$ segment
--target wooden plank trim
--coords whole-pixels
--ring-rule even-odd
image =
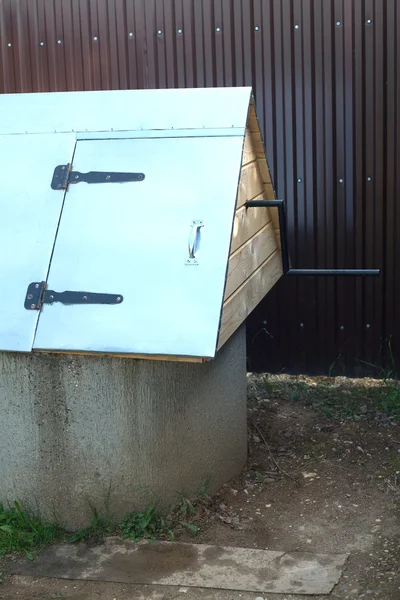
[[[225,291],[225,301],[234,293],[236,289],[240,287],[263,262],[276,250],[277,246],[273,224],[271,221],[231,255],[229,262],[228,273]]]
[[[259,127],[258,120],[256,114],[255,107],[253,102],[251,102],[249,110],[248,119],[248,127],[250,128],[251,132],[257,132],[259,131]]]
[[[79,356],[79,355],[92,356],[99,356],[104,357],[149,360],[155,360],[179,362],[198,363],[206,363],[213,359],[209,358],[191,357],[190,356],[186,357],[177,355],[157,355],[135,354],[130,354],[128,353],[124,354],[104,353],[100,352],[94,353],[95,352],[77,351],[48,350],[40,349],[33,349],[33,353],[59,354],[63,354]]]
[[[257,156],[255,151],[253,147],[252,135],[250,129],[247,127],[244,141],[243,152],[242,163],[242,167],[256,160]]]
[[[247,200],[251,200],[264,191],[263,183],[257,160],[254,161],[242,167],[239,183],[238,196],[236,208],[239,208],[244,205]]]
[[[257,161],[261,176],[262,180],[264,184],[272,184],[271,180],[268,166],[265,157],[261,158],[257,158]]]
[[[263,198],[267,200],[274,200],[275,198],[275,194],[272,183],[265,183],[264,181],[264,193]]]
[[[278,245],[279,249],[281,249],[281,242],[280,233],[280,229],[275,228],[275,235],[276,241]],[[275,223],[274,224],[275,226]]]
[[[263,147],[262,136],[260,130],[255,130],[257,131],[252,131],[252,133],[253,147],[256,153],[258,159],[259,158],[265,158],[264,145]]]
[[[253,208],[250,210],[243,206],[236,211],[233,229],[231,247],[231,255],[241,246],[267,224],[271,221],[271,216],[268,208],[264,207]]]
[[[224,304],[223,308],[218,346],[218,351],[223,345],[238,328],[257,305],[279,279],[283,274],[281,256],[278,248],[251,276],[245,283],[236,290]]]

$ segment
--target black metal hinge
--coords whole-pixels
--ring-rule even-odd
[[[142,173],[101,172],[93,171],[86,173],[82,173],[78,171],[72,171],[72,164],[67,164],[65,165],[59,165],[55,168],[51,184],[51,188],[54,190],[66,190],[69,184],[75,184],[81,182],[85,182],[91,184],[98,183],[115,183],[138,182],[143,181],[146,176]]]
[[[60,302],[64,304],[106,304],[111,305],[123,303],[123,296],[116,294],[90,293],[90,292],[71,291],[57,292],[47,289],[47,283],[43,281],[29,284],[26,295],[24,305],[27,310],[40,310],[43,304],[51,304],[55,302]]]

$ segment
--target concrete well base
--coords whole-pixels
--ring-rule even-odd
[[[86,524],[90,516],[90,503],[102,511],[108,491],[111,511],[116,517],[156,500],[165,505],[175,499],[179,491],[189,495],[197,491],[206,477],[211,477],[211,487],[215,489],[238,473],[245,462],[247,447],[246,432],[245,332],[243,327],[227,342],[214,361],[207,365],[104,357],[40,354],[0,353],[0,502],[19,500],[24,507],[51,518],[55,515],[70,529]]]

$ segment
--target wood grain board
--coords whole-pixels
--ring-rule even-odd
[[[248,209],[243,206],[236,213],[234,223],[231,246],[231,254],[237,250],[242,245],[253,236],[268,223],[271,221],[271,217],[269,209],[264,207],[260,207]]]
[[[254,162],[249,163],[242,168],[241,176],[239,182],[237,208],[243,206],[247,200],[251,200],[264,193],[264,187],[257,160],[252,161]]]
[[[225,291],[218,345],[219,350],[283,274],[280,245],[278,210],[264,207],[246,209],[245,205],[247,200],[260,199],[273,200],[275,196],[254,106],[251,102],[243,148],[242,169],[239,184]]]
[[[256,160],[257,159],[257,155],[253,145],[253,142],[250,129],[247,127],[245,138],[243,150],[242,167]]]
[[[276,249],[276,242],[274,230],[272,222],[268,222],[256,235],[252,237],[243,245],[238,250],[232,254],[229,263],[229,268],[225,292],[225,299],[232,295],[251,275]]]
[[[218,351],[223,345],[240,326],[282,275],[282,264],[281,255],[278,247],[272,255],[225,301],[222,316],[218,347]]]

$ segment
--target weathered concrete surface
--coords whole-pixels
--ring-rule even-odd
[[[108,538],[103,545],[91,542],[72,545],[66,544],[46,549],[32,562],[24,558],[17,561],[5,561],[6,571],[16,574],[77,580],[93,580],[113,582],[198,587],[287,594],[294,593],[310,595],[328,594],[338,582],[348,554],[320,554],[295,552],[289,553],[247,548],[241,548],[196,544],[160,542],[152,543],[142,542],[138,544],[116,538]]]
[[[17,499],[26,507],[50,517],[55,513],[68,527],[74,528],[87,522],[90,515],[89,502],[102,509],[110,485],[110,507],[116,517],[156,499],[164,505],[176,497],[177,492],[194,493],[205,477],[211,476],[214,489],[238,473],[245,461],[247,448],[246,428],[245,333],[243,327],[230,340],[211,364],[195,364],[137,360],[105,357],[0,353],[0,502]]]

